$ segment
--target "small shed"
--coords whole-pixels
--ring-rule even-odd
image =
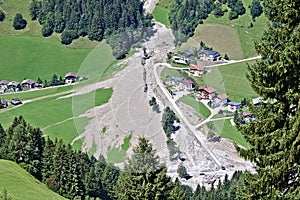
[[[11,104],[15,106],[18,105],[22,104],[22,102],[19,98],[15,98],[11,100]]]

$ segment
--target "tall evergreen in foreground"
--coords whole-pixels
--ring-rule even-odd
[[[124,171],[120,175],[116,189],[118,191],[117,194],[118,199],[122,200],[125,199],[138,199],[136,200],[145,199],[159,199],[163,200],[168,199],[185,199],[183,191],[177,185],[172,183],[170,178],[166,176],[167,169],[165,165],[160,165],[158,156],[155,155],[155,149],[154,151],[148,139],[143,138],[139,138],[139,144],[133,149],[134,153],[125,165]]]
[[[255,91],[261,96],[269,102],[267,103],[261,103],[258,107],[254,107],[250,110],[255,114],[256,121],[239,126],[247,140],[252,146],[249,150],[239,149],[240,154],[245,158],[250,160],[256,164],[257,168],[257,174],[250,177],[245,181],[244,194],[244,199],[299,199],[300,193],[300,97],[300,25],[300,0],[266,0],[264,10],[272,24],[265,33],[261,41],[256,45],[257,53],[261,55],[263,59],[250,66],[248,77]]]

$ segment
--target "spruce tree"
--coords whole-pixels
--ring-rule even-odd
[[[239,126],[247,141],[251,144],[251,148],[246,150],[238,148],[241,155],[245,158],[255,163],[257,174],[250,176],[245,181],[245,186],[243,189],[243,197],[246,199],[297,199],[300,195],[300,136],[299,132],[300,128],[300,75],[300,55],[299,51],[300,47],[300,0],[266,0],[264,10],[272,24],[264,34],[263,39],[256,44],[257,53],[261,55],[262,59],[249,67],[248,77],[255,91],[268,102],[251,108],[251,112],[255,114],[255,121]]]
[[[158,156],[155,155],[155,150],[153,150],[152,146],[148,140],[143,137],[139,139],[138,146],[134,148],[132,157],[128,161],[125,165],[124,170],[119,177],[116,189],[116,194],[119,199],[169,199],[171,190],[173,190],[174,186],[169,177],[166,176],[167,169],[165,165],[160,165]],[[177,191],[173,191],[174,194]]]

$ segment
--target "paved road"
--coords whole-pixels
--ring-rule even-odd
[[[224,62],[226,63],[217,64],[206,66],[206,68],[210,68],[222,66],[231,64],[236,63],[244,62],[254,60],[261,59],[261,56],[255,56],[257,57],[253,57],[239,60],[231,60]],[[172,69],[180,69],[187,70],[190,68],[188,67],[174,67],[168,63],[164,63],[164,67],[165,66]]]
[[[157,85],[158,85],[165,95],[170,103],[171,103],[175,113],[177,114],[180,119],[187,127],[190,131],[192,133],[193,133],[196,138],[211,157],[215,162],[216,164],[220,166],[222,165],[220,161],[219,160],[210,149],[206,144],[207,141],[205,136],[204,136],[202,132],[196,130],[196,127],[190,124],[188,120],[183,114],[179,107],[177,105],[175,101],[164,86],[160,79],[160,78],[157,72],[157,67],[162,66],[169,66],[169,64],[165,63],[158,63],[154,65],[154,73]]]

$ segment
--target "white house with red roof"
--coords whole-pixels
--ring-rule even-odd
[[[199,91],[199,95],[198,99],[208,99],[210,100],[216,97],[217,93],[216,95],[216,90],[212,87],[199,87],[198,90]]]
[[[189,68],[190,75],[195,76],[203,76],[201,75],[205,74],[206,68],[203,66],[190,65],[190,70]]]

